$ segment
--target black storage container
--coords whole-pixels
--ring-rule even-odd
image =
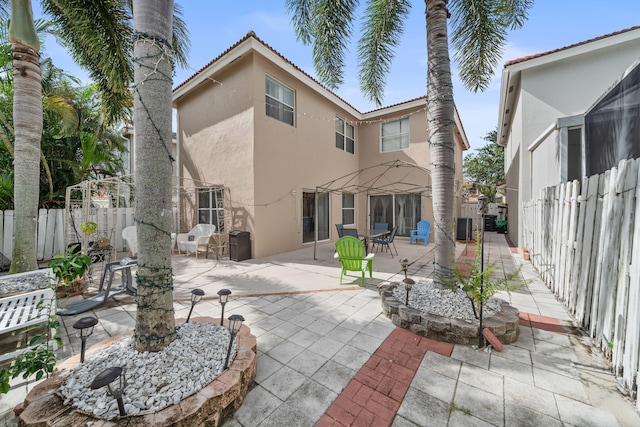
[[[485,214],[484,217],[484,231],[489,232],[495,232],[496,230],[496,226],[495,222],[497,218],[497,215],[489,214]]]
[[[245,231],[234,230],[229,233],[229,254],[230,260],[237,261],[241,261],[251,259],[251,250],[250,233]]]
[[[456,236],[456,240],[463,241],[470,240],[474,240],[473,231],[473,222],[472,218],[458,218],[457,221]]]

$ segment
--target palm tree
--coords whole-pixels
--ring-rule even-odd
[[[427,127],[429,131],[435,236],[435,277],[437,281],[450,282],[454,275],[455,250],[454,221],[455,191],[455,163],[453,133],[454,111],[447,20],[452,15],[452,40],[456,59],[460,65],[461,79],[467,88],[475,91],[485,89],[502,54],[508,30],[521,27],[534,0],[425,0],[427,43]],[[313,61],[319,77],[330,89],[335,89],[343,82],[344,52],[351,36],[357,8],[360,3],[356,0],[285,0],[298,38],[304,43],[313,45]],[[364,13],[363,33],[358,43],[358,61],[361,89],[368,98],[380,105],[384,94],[385,80],[397,45],[412,4],[407,0],[369,0]]]
[[[134,0],[134,25],[137,36],[134,45],[135,68],[134,79],[134,119],[136,135],[136,157],[137,165],[135,206],[139,246],[138,259],[138,306],[133,347],[140,351],[157,351],[168,345],[176,336],[175,323],[173,311],[170,232],[171,228],[172,145],[171,112],[173,51],[170,42],[172,36],[171,13],[173,9],[173,0]]]
[[[14,199],[15,211],[13,257],[10,272],[15,273],[37,269],[35,236],[38,201],[39,176],[32,171],[39,169],[43,115],[39,51],[40,45],[34,25],[31,0],[11,0],[11,21],[9,34],[13,55],[14,89],[14,162]],[[87,69],[98,88],[104,110],[105,124],[112,124],[122,121],[130,115],[131,95],[129,90],[133,77],[132,55],[133,35],[131,12],[132,4],[130,0],[41,0],[43,11],[50,16],[61,40],[68,49],[77,63]],[[172,10],[177,16],[172,23],[176,27],[171,44],[178,57],[178,64],[185,65],[188,50],[186,26],[180,16],[180,10]],[[0,3],[0,13],[6,12],[6,0]]]

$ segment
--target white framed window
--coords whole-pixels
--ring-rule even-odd
[[[288,87],[268,76],[265,77],[265,92],[266,114],[268,116],[288,124],[294,127],[295,105],[295,95],[293,89]]]
[[[355,224],[355,195],[352,193],[342,193],[342,224],[347,225],[351,225]]]
[[[210,224],[216,226],[216,232],[223,232],[225,228],[224,223],[224,214],[223,189],[219,187],[210,187],[206,188],[197,188],[198,200],[198,223],[203,224]]]
[[[336,116],[335,121],[335,128],[336,148],[343,150],[352,154],[356,153],[355,152],[355,134],[354,127],[339,116]]]
[[[403,118],[401,119],[382,123],[381,136],[381,152],[389,152],[409,148],[409,118]]]

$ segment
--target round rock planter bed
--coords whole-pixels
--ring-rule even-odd
[[[383,311],[391,320],[393,324],[408,330],[418,335],[444,342],[467,345],[478,345],[478,320],[472,321],[465,320],[451,316],[446,316],[435,314],[415,308],[398,299],[398,295],[406,292],[403,282],[394,282],[380,286],[379,291],[381,297]],[[488,328],[502,344],[511,344],[517,340],[519,333],[519,311],[505,301],[492,297],[494,307],[498,307],[496,312],[489,317],[485,316],[483,322],[483,329]],[[465,304],[471,304],[468,300]]]

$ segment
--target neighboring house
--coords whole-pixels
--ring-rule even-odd
[[[638,26],[558,49],[506,62],[502,75],[499,117],[498,143],[505,146],[506,201],[509,206],[509,235],[516,245],[522,241],[522,227],[519,217],[523,204],[537,197],[542,188],[600,173],[612,168],[622,159],[640,157],[640,129],[639,92],[640,26]]]
[[[197,222],[214,223],[223,232],[242,230],[251,232],[252,257],[261,257],[301,248],[307,244],[337,239],[336,222],[362,229],[381,221],[402,226],[399,235],[407,236],[419,219],[432,219],[432,203],[430,190],[391,194],[354,186],[354,182],[391,182],[407,179],[405,168],[391,168],[377,180],[357,174],[349,188],[354,190],[317,192],[317,188],[336,179],[385,162],[400,161],[430,169],[429,144],[427,140],[425,102],[423,97],[362,114],[250,32],[242,39],[173,90],[173,104],[177,112],[178,138],[178,164],[183,194],[180,205],[181,229],[186,231]],[[462,180],[462,154],[469,146],[456,111],[455,130],[456,177]],[[427,177],[421,184],[426,189],[430,184]]]

